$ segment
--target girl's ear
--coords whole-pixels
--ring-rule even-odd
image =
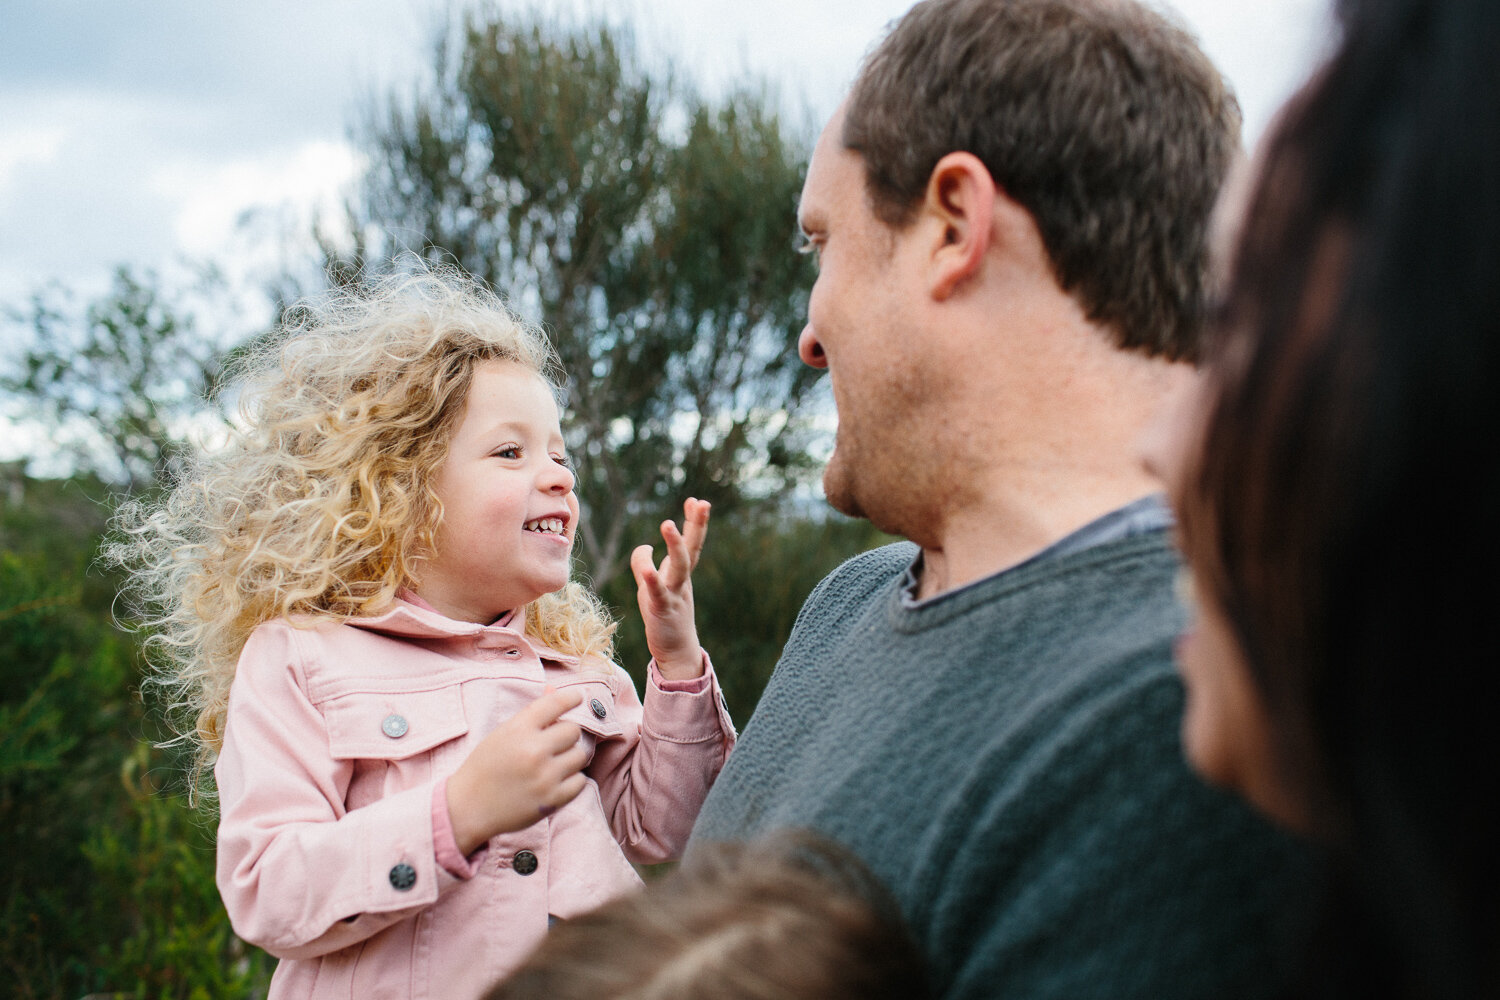
[[[987,168],[975,155],[965,152],[952,152],[941,158],[931,173],[924,201],[925,212],[939,235],[933,245],[929,270],[929,292],[937,302],[949,298],[959,286],[979,272],[995,234],[994,214],[998,200],[1010,201],[999,192]]]

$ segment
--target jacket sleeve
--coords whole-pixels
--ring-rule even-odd
[[[332,952],[370,936],[435,902],[441,891],[461,881],[437,863],[434,844],[431,781],[348,811],[344,799],[353,773],[352,761],[333,759],[324,718],[310,698],[296,630],[278,621],[255,630],[242,653],[231,691],[223,746],[215,766],[220,808],[216,880],[235,932],[242,938],[281,958],[308,958]]]
[[[612,832],[631,862],[650,864],[677,859],[684,848],[698,812],[734,744],[735,732],[709,658],[704,652],[704,675],[690,682],[663,681],[653,660],[649,666],[644,706],[640,700],[628,675],[616,665],[614,681],[616,710],[624,731],[620,737],[599,741],[587,773],[595,780]]]

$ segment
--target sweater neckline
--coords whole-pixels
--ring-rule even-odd
[[[898,632],[911,634],[939,626],[978,607],[1066,576],[1093,571],[1104,565],[1145,557],[1176,557],[1163,528],[1134,534],[1040,561],[1028,561],[912,606],[903,601],[901,583],[904,573],[896,575],[887,585],[884,597],[890,624]]]

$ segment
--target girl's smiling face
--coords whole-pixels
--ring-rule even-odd
[[[477,364],[463,411],[451,438],[447,457],[434,475],[433,488],[444,508],[433,555],[420,563],[419,596],[450,618],[488,624],[508,611],[564,586],[569,580],[572,545],[579,509],[563,443],[557,406],[549,386],[539,375],[513,361],[493,360]]]

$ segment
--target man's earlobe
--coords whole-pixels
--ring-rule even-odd
[[[925,208],[940,235],[932,247],[929,293],[939,301],[949,298],[964,282],[979,272],[992,240],[996,185],[984,163],[970,152],[952,152],[940,159],[930,175]]]

